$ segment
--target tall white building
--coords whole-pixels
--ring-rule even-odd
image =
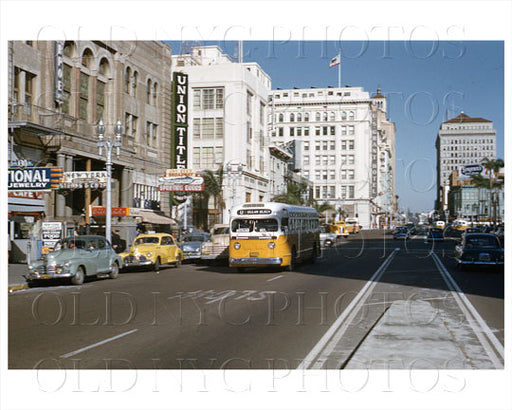
[[[444,211],[448,209],[448,197],[450,181],[450,176],[453,171],[459,172],[461,167],[465,165],[473,165],[480,164],[484,158],[492,159],[496,159],[496,131],[494,130],[492,121],[483,118],[475,117],[470,117],[462,112],[458,116],[442,123],[438,133],[436,142],[437,156],[437,183],[438,189],[437,204],[436,208],[440,211]]]
[[[266,110],[269,100],[271,85],[270,77],[255,63],[236,63],[217,46],[191,47],[190,54],[173,55],[173,71],[180,71],[189,75],[189,92],[192,97],[189,107],[191,120],[189,135],[189,143],[192,156],[188,161],[196,171],[224,169],[224,195],[225,207],[222,219],[227,222],[229,209],[235,204],[252,201],[257,202],[266,201],[283,189],[283,183],[270,184],[270,173],[281,182],[286,170],[287,153],[275,147],[270,150]]]
[[[321,88],[274,90],[272,94],[272,140],[277,144],[284,144],[295,141],[298,166],[302,176],[312,181],[314,188],[314,198],[321,203],[327,202],[335,207],[337,214],[342,211],[351,217],[357,217],[364,228],[376,228],[391,222],[396,206],[394,190],[395,134],[395,125],[387,119],[386,100],[378,88],[376,95],[372,97],[360,87],[346,87],[344,88]]]

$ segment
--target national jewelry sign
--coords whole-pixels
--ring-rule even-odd
[[[45,168],[28,167],[24,168],[8,168],[8,190],[20,190],[24,191],[29,190],[48,191],[52,189],[58,189],[63,173],[61,168]]]

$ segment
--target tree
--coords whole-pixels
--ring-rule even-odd
[[[202,174],[204,181],[204,195],[209,199],[212,195],[214,199],[214,208],[217,212],[217,219],[216,223],[219,223],[219,219],[225,206],[223,194],[224,169],[221,165],[217,170],[218,171],[204,170]]]
[[[272,201],[294,205],[308,205],[310,201],[306,197],[306,195],[302,195],[309,189],[307,183],[302,182],[297,184],[295,183],[288,182],[286,192],[275,196],[271,199]]]
[[[491,213],[490,217],[493,223],[496,224],[496,206],[499,205],[499,191],[497,197],[495,194],[496,189],[500,190],[504,185],[504,178],[497,179],[497,174],[499,173],[500,169],[504,167],[504,161],[501,159],[497,159],[493,160],[486,157],[482,160],[482,166],[489,171],[489,179],[480,174],[474,175],[471,177],[473,185],[479,188],[489,189],[490,193]]]
[[[220,166],[217,171],[205,170],[201,172],[204,182],[204,190],[194,196],[195,202],[195,209],[197,209],[196,215],[194,223],[198,226],[202,225],[205,229],[209,226],[211,221],[208,220],[209,201],[212,196],[214,199],[214,208],[217,212],[215,223],[219,223],[222,211],[225,207],[225,203],[223,197],[223,191],[224,171],[222,166]]]

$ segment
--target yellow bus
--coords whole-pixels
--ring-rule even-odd
[[[286,268],[291,271],[297,263],[307,260],[314,261],[319,254],[320,248],[320,233],[319,214],[314,208],[277,203],[269,202],[265,203],[246,203],[233,207],[230,212],[230,229],[229,266],[238,268],[239,272],[251,267],[279,267]]]

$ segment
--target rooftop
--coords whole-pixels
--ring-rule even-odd
[[[462,112],[456,117],[451,119],[444,122],[443,124],[452,123],[475,123],[490,122],[492,121],[483,118],[477,117],[470,117],[463,112]]]

